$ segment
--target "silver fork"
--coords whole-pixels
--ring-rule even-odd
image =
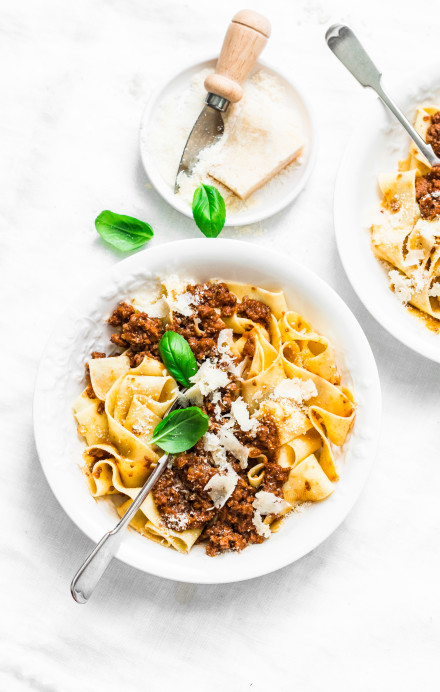
[[[164,454],[159,460],[154,470],[135,499],[115,527],[104,535],[86,559],[75,575],[71,583],[71,593],[75,601],[80,604],[86,603],[115,555],[125,535],[123,531],[128,525],[167,466],[168,455]]]
[[[394,115],[405,129],[417,147],[429,162],[431,166],[440,165],[440,158],[436,156],[431,145],[427,144],[410,123],[399,108],[384,90],[381,83],[382,74],[375,65],[351,29],[346,25],[334,24],[327,30],[325,38],[330,49],[362,86],[369,87],[374,90],[382,101]]]
[[[71,583],[71,593],[75,601],[80,604],[86,603],[115,555],[125,535],[123,531],[128,525],[166,468],[169,455],[165,453],[159,460],[154,470],[148,478],[135,499],[126,511],[123,516],[113,529],[104,535],[89,555],[76,573]],[[178,396],[168,410],[167,414],[182,406],[182,398]],[[186,390],[182,390],[181,394],[184,394]]]

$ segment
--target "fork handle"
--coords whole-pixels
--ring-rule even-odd
[[[82,604],[86,603],[115,555],[124,536],[123,529],[128,525],[167,466],[168,455],[164,454],[159,460],[154,470],[133,502],[113,529],[105,534],[86,559],[75,575],[71,583],[71,594],[76,602]]]
[[[330,27],[326,33],[326,40],[330,49],[362,86],[372,88],[405,129],[419,150],[426,158],[431,166],[440,164],[440,160],[435,154],[431,146],[424,141],[398,107],[382,87],[381,80],[382,74],[375,65],[354,33],[348,26],[336,24]]]

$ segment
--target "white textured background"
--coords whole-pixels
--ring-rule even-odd
[[[0,0],[0,189],[1,223],[0,247],[2,382],[0,408],[3,524],[0,541],[0,692],[74,692],[183,690],[320,691],[438,690],[440,685],[439,426],[439,366],[416,355],[394,340],[368,315],[350,288],[337,256],[332,225],[332,198],[335,175],[345,141],[366,96],[325,47],[324,30],[336,20],[351,23],[388,77],[388,84],[415,66],[438,59],[439,3],[420,0],[411,4],[396,0],[296,0],[262,0],[248,5],[269,15],[274,29],[265,57],[303,82],[316,109],[320,138],[319,161],[308,186],[294,205],[244,236],[245,240],[281,249],[316,271],[341,294],[361,322],[377,358],[384,396],[383,430],[377,462],[363,496],[341,528],[319,548],[299,562],[272,575],[236,585],[194,587],[153,578],[115,562],[107,572],[92,602],[80,607],[70,598],[68,582],[92,545],[60,509],[43,476],[33,442],[31,405],[33,385],[40,352],[66,301],[88,277],[120,259],[96,236],[93,220],[104,207],[148,220],[157,232],[152,244],[198,235],[193,223],[167,207],[154,191],[146,189],[137,146],[139,117],[148,94],[175,67],[219,48],[228,20],[242,6],[234,0],[171,0]],[[232,228],[223,235],[235,238]]]

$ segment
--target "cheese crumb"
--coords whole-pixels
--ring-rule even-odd
[[[190,381],[198,386],[202,395],[205,396],[216,390],[226,386],[229,382],[229,377],[226,371],[220,369],[210,360],[206,360],[202,364],[196,374],[190,378]]]
[[[234,491],[238,480],[238,475],[229,464],[225,469],[226,473],[218,473],[211,477],[211,478],[205,486],[204,489],[209,495],[214,504],[215,508],[219,509],[223,507]]]
[[[255,418],[251,418],[249,412],[247,405],[242,397],[238,397],[235,401],[232,402],[231,407],[232,412],[238,424],[242,431],[255,433],[258,427],[258,422]]]

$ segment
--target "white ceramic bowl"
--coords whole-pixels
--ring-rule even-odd
[[[389,288],[387,271],[372,252],[370,244],[370,226],[377,218],[381,199],[377,183],[379,173],[397,170],[398,159],[406,158],[410,141],[403,129],[376,97],[370,100],[366,97],[365,113],[348,141],[338,174],[335,188],[334,211],[336,239],[341,260],[351,284],[364,305],[383,327],[404,344],[419,353],[440,363],[440,337],[426,327],[403,306]],[[411,121],[418,104],[431,101],[440,102],[440,79],[437,65],[436,69],[424,71],[423,75],[406,77],[404,87],[392,89],[393,95]],[[413,85],[414,90],[410,93],[408,85]]]
[[[37,447],[43,469],[55,495],[72,520],[95,542],[116,523],[117,513],[109,500],[95,502],[79,469],[84,445],[77,435],[71,405],[83,386],[84,363],[92,350],[109,349],[109,331],[103,319],[121,298],[134,291],[146,278],[178,273],[203,281],[213,277],[250,282],[267,288],[284,289],[289,306],[300,313],[332,341],[345,382],[353,389],[359,407],[354,427],[342,450],[340,479],[333,494],[324,502],[315,504],[302,514],[289,517],[281,531],[262,544],[249,547],[240,554],[228,553],[215,558],[208,558],[203,547],[197,546],[186,556],[154,543],[130,530],[118,553],[119,559],[146,572],[175,580],[198,583],[215,583],[239,581],[268,573],[293,562],[310,551],[333,532],[346,516],[359,495],[373,463],[379,430],[381,403],[380,388],[376,366],[369,344],[354,316],[335,292],[312,272],[285,256],[265,248],[237,241],[218,239],[194,239],[161,245],[137,254],[115,265],[87,289],[78,294],[62,316],[56,332],[51,338],[42,358],[37,379],[34,404],[34,424]]]
[[[316,159],[317,137],[310,107],[301,89],[284,75],[261,60],[256,65],[252,73],[262,68],[280,79],[297,111],[299,124],[303,131],[306,139],[302,163],[290,168],[284,175],[282,186],[265,186],[251,196],[249,209],[238,213],[227,213],[225,226],[239,226],[251,224],[267,218],[282,210],[296,198],[308,180]],[[216,58],[201,61],[187,67],[172,77],[157,91],[151,96],[142,115],[140,131],[140,150],[142,162],[151,184],[170,205],[188,217],[192,218],[191,206],[174,193],[174,189],[164,179],[158,169],[156,160],[148,148],[148,138],[151,126],[157,112],[157,107],[164,98],[175,93],[181,93],[197,73],[204,69],[215,69]],[[204,108],[201,102],[200,111]]]

